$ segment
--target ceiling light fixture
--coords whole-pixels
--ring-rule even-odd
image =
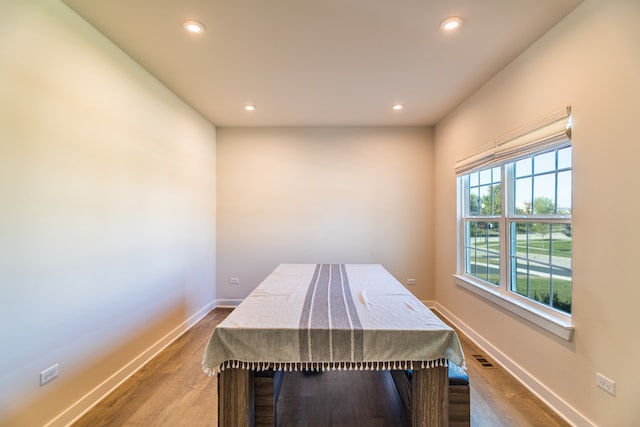
[[[401,104],[396,104],[392,106],[392,109],[398,111],[403,109],[403,105]]]
[[[441,26],[440,26],[443,31],[451,31],[455,30],[460,27],[462,23],[462,19],[459,17],[449,17],[442,21]]]
[[[249,104],[244,106],[245,111],[254,111],[256,110],[256,106],[251,104]]]
[[[200,34],[204,32],[205,28],[203,24],[197,21],[192,20],[188,20],[183,23],[183,25],[184,29],[190,33],[196,34]]]

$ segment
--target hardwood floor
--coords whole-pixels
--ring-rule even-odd
[[[402,403],[389,373],[384,371],[338,372],[332,371],[313,376],[305,377],[302,373],[285,374],[277,410],[278,427],[316,427],[321,426],[344,427],[358,426],[367,427],[390,426],[405,426],[409,425]]]
[[[470,401],[471,427],[498,427],[531,426],[539,427],[570,426],[567,422],[554,412],[509,373],[490,359],[486,359],[495,367],[484,367],[471,355],[484,354],[472,341],[459,331],[457,331],[464,350],[470,385]]]
[[[73,426],[215,426],[217,417],[216,379],[205,376],[201,368],[202,353],[213,329],[231,310],[217,308],[78,420]],[[281,427],[297,426],[368,426],[406,426],[406,418],[392,380],[387,372],[328,372],[315,376],[304,376],[298,373],[285,375],[277,410],[277,425]],[[469,339],[459,333],[467,361],[471,390],[471,427],[498,426],[568,426],[563,420],[500,367],[485,368],[470,355],[481,353]]]

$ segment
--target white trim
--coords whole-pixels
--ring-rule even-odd
[[[234,308],[238,306],[243,300],[244,299],[217,299],[215,305],[216,307],[225,308]]]
[[[433,300],[421,300],[421,301],[426,307],[430,309],[434,309],[437,303]]]
[[[117,371],[47,423],[44,427],[70,426],[109,394],[128,379],[152,359],[160,353],[205,316],[216,307],[215,301],[208,303],[208,304],[141,353],[136,357]]]
[[[436,302],[434,309],[437,311],[457,328],[486,354],[488,355],[522,384],[570,424],[577,427],[593,427],[597,425],[591,421],[585,416],[555,393],[493,345],[487,341],[469,326],[454,315],[442,305]],[[470,383],[473,388],[473,378],[470,378]]]
[[[493,291],[486,287],[478,285],[474,283],[466,277],[461,275],[454,275],[457,285],[503,308],[537,326],[569,342],[573,340],[574,328],[570,321],[552,315],[541,310],[535,310],[534,308],[504,294],[498,291]]]

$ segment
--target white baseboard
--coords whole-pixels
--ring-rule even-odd
[[[497,362],[521,383],[535,395],[543,401],[570,424],[577,427],[593,427],[596,425],[560,397],[547,388],[538,380],[485,339],[443,306],[437,302],[432,305],[427,306],[436,310],[469,338],[484,352]]]
[[[215,305],[216,307],[227,308],[233,308],[238,306],[243,300],[241,299],[220,299],[216,300]]]
[[[436,302],[432,300],[421,300],[421,301],[424,305],[430,309],[434,309],[436,305]]]
[[[120,369],[45,425],[45,427],[56,427],[69,426],[130,377],[158,354],[209,313],[216,306],[215,301],[209,303],[181,324],[144,351],[134,359]]]

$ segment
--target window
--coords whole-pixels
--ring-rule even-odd
[[[471,161],[462,161],[458,166],[460,240],[458,244],[459,267],[457,276],[459,284],[555,332],[567,339],[571,339],[573,330],[570,323],[572,306],[572,145],[567,132],[557,130],[558,124],[554,122],[553,126],[540,129],[532,143],[530,134],[516,143],[510,140],[487,153],[474,156]],[[566,126],[566,114],[561,125]]]

